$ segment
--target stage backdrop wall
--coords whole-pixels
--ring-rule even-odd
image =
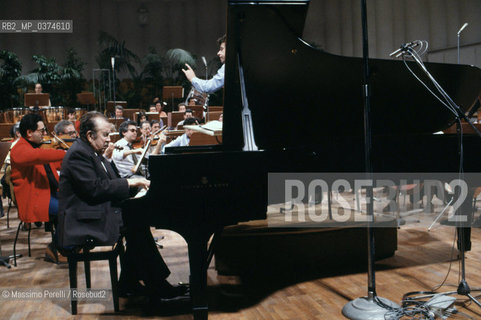
[[[18,0],[1,0],[0,5],[0,19],[72,19],[74,24],[74,34],[0,34],[0,48],[13,51],[18,54],[23,64],[23,72],[27,74],[34,66],[31,57],[35,54],[57,57],[60,63],[66,48],[73,47],[87,64],[85,75],[90,78],[92,68],[97,68],[95,57],[98,51],[97,38],[100,31],[106,31],[120,40],[125,40],[127,47],[142,57],[147,53],[149,46],[161,51],[171,48],[183,48],[197,55],[214,59],[217,51],[216,38],[225,33],[227,0],[38,0],[34,1]],[[466,22],[470,23],[461,36],[461,63],[481,66],[481,0],[368,0],[370,53],[372,57],[387,58],[389,53],[403,43],[418,39],[429,40],[430,50],[426,58],[430,61],[456,63],[456,31]],[[360,0],[312,0],[304,34],[306,39],[315,43],[321,48],[332,53],[349,56],[362,56],[360,12]]]

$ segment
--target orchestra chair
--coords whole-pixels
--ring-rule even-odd
[[[18,212],[18,216],[20,221],[17,229],[13,247],[14,266],[16,267],[17,266],[17,262],[16,260],[17,256],[22,256],[16,254],[16,244],[18,239],[20,228],[21,230],[22,225],[26,225],[27,227],[28,234],[27,238],[28,250],[28,256],[31,257],[31,247],[30,243],[31,229],[31,223],[24,222],[22,219],[23,218],[20,213],[21,212]],[[14,196],[13,185],[10,191],[11,195],[14,200]],[[16,202],[15,205],[16,207]],[[10,205],[9,208],[10,210]]]
[[[67,256],[69,273],[70,290],[77,289],[77,264],[80,260],[84,262],[86,285],[87,290],[91,288],[91,282],[90,261],[97,261],[108,260],[109,264],[113,303],[115,312],[119,312],[119,300],[117,262],[117,257],[123,258],[124,251],[123,236],[111,247],[101,246],[97,247],[100,251],[91,251],[96,247],[94,239],[88,239],[85,245],[78,247],[74,250],[70,251],[61,250],[63,255]],[[72,298],[71,299],[71,315],[77,315],[77,301]],[[102,249],[108,248],[110,249],[106,251]]]
[[[28,256],[31,257],[31,246],[30,242],[31,236],[31,227],[32,223],[39,222],[43,222],[45,225],[45,230],[48,231],[48,225],[49,221],[28,221],[29,219],[23,215],[18,211],[18,207],[16,203],[13,187],[13,184],[11,184],[10,194],[11,194],[12,201],[17,208],[18,213],[18,217],[20,221],[17,229],[15,238],[13,246],[14,266],[17,266],[16,258],[22,256],[16,254],[16,246],[18,239],[19,233],[22,226],[26,226],[28,233],[27,239],[28,249]],[[52,235],[53,240],[53,226],[50,231]],[[8,217],[8,211],[7,214]],[[10,205],[9,208],[10,210]]]

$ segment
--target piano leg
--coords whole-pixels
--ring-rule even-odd
[[[190,291],[194,320],[207,320],[208,318],[207,280],[207,275],[206,262],[208,254],[207,251],[207,245],[210,234],[209,237],[202,237],[199,239],[191,239],[188,243],[190,274]]]

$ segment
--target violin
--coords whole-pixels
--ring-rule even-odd
[[[132,148],[135,149],[143,148],[145,143],[144,142],[142,138],[142,136],[139,136],[132,144]]]
[[[41,148],[52,149],[61,149],[65,150],[69,149],[72,144],[78,139],[76,138],[71,138],[71,136],[65,134],[57,136],[54,132],[50,132],[52,136],[44,136]]]
[[[159,129],[155,132],[151,134],[151,138],[150,139],[151,141],[150,146],[156,146],[157,144],[160,140],[160,136],[157,134],[162,134],[162,133],[166,128],[166,126],[163,126],[163,127]]]
[[[153,140],[155,139],[155,135],[160,134],[166,129],[166,126],[163,126],[163,127],[156,131],[157,132],[152,133],[150,137],[145,146],[145,148],[142,153],[135,166],[131,169],[132,173],[136,174],[138,171],[140,167],[140,165],[143,160],[145,156],[147,151],[152,144]],[[158,136],[157,138],[157,142],[158,142],[160,138]]]

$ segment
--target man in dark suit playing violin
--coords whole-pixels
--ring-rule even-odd
[[[170,298],[184,293],[185,289],[171,286],[166,280],[170,272],[163,260],[157,248],[150,231],[149,225],[142,211],[132,212],[122,211],[121,202],[134,195],[141,188],[146,188],[150,187],[150,181],[144,178],[120,178],[112,168],[111,164],[102,154],[110,142],[110,134],[111,125],[103,114],[96,112],[90,112],[81,118],[80,137],[67,152],[62,167],[60,178],[59,205],[59,244],[67,250],[74,250],[89,243],[95,245],[113,245],[119,238],[122,229],[127,241],[127,250],[121,262],[120,295],[141,294],[164,298]],[[141,285],[140,281],[144,282],[145,286]]]

